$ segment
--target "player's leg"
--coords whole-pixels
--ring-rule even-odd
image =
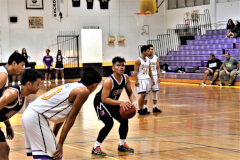
[[[14,73],[12,76],[12,86],[15,85],[16,77],[16,75]]]
[[[212,82],[211,80],[211,85],[214,85],[215,82],[218,77],[219,73],[219,71],[215,71],[213,77]]]
[[[157,94],[159,90],[158,80],[158,76],[156,75],[153,76],[155,84],[153,85],[152,86],[152,81],[150,81],[151,88],[152,92],[153,108],[153,112],[163,112],[161,110],[157,108]]]
[[[210,73],[209,69],[208,71],[207,69],[204,74],[203,82],[202,82],[198,85],[205,85],[205,83],[207,79],[207,77]]]
[[[220,80],[221,84],[220,82],[219,86],[225,86],[224,76],[226,76],[226,73],[223,69],[222,72],[221,70],[219,74],[220,76]]]
[[[58,77],[59,69],[55,69],[55,73],[56,71],[55,76],[55,81],[57,84],[58,80]]]
[[[9,153],[10,149],[6,141],[4,134],[1,130],[0,128],[0,160],[8,160],[9,159],[8,156],[9,158]]]
[[[240,71],[231,71],[230,75],[229,84],[227,85],[232,86],[234,81],[236,77],[239,72]]]
[[[44,76],[45,80],[44,78],[44,84],[48,83],[47,82],[48,73],[46,69],[45,70],[45,78]]]
[[[139,109],[138,111],[139,115],[144,115],[146,114],[144,110],[144,99],[146,95],[147,90],[146,85],[146,81],[144,80],[139,80],[139,86],[137,87],[137,91],[139,95],[138,101]]]
[[[51,84],[51,80],[50,82],[52,70],[50,69],[48,69],[48,83]]]
[[[62,69],[60,70],[62,78],[62,82],[65,82],[64,77],[64,71],[63,73],[64,69]]]
[[[21,84],[20,79],[21,81],[21,74],[19,74],[18,76],[17,74],[18,85],[20,85]]]

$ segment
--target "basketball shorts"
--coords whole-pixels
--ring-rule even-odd
[[[0,128],[0,142],[6,142],[6,139],[4,134]]]
[[[103,118],[107,118],[111,117],[116,118],[117,116],[117,118],[121,117],[120,112],[119,113],[120,106],[118,105],[111,105],[105,104],[102,102],[101,101],[101,96],[95,96],[94,103],[94,107],[99,120],[101,120]]]
[[[155,92],[159,91],[158,78],[158,76],[157,75],[153,75],[153,78],[155,83],[154,86],[152,80],[150,77],[150,81],[151,89],[154,93]]]
[[[48,122],[44,116],[38,113],[29,106],[28,106],[26,110],[24,112],[22,118],[22,123],[24,131],[25,140],[25,144],[27,155],[28,156],[33,156],[34,159],[53,159],[52,154],[56,151],[57,147],[56,139],[50,127]]]
[[[51,73],[52,71],[50,68],[50,67],[47,69],[45,69],[45,73]]]
[[[147,79],[140,79],[138,80],[139,84],[139,87],[138,85],[137,90],[138,94],[145,93],[149,93],[150,91],[151,86],[149,78]]]

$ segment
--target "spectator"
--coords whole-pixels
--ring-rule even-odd
[[[229,35],[231,31],[232,31],[235,26],[232,20],[233,19],[229,19],[227,25],[226,30],[227,28],[227,35]]]
[[[206,81],[208,75],[213,75],[213,78],[210,84],[213,85],[215,81],[218,77],[219,73],[222,68],[222,63],[219,59],[215,58],[215,55],[214,54],[210,54],[209,57],[209,61],[207,63],[207,70],[206,70],[204,75],[203,82],[198,85],[205,85],[205,81]]]
[[[233,29],[229,34],[228,37],[233,38],[235,38],[240,37],[240,25],[239,21],[236,21],[235,23],[235,27]]]
[[[50,50],[48,49],[46,49],[46,54],[48,55],[44,56],[43,60],[45,72],[45,77],[44,84],[48,83],[47,82],[47,78],[48,80],[49,85],[51,83],[50,78],[51,80],[52,67],[53,69],[52,65],[53,61],[53,57],[48,54],[50,54]]]
[[[236,70],[239,70],[240,65],[239,60],[235,59],[237,58],[230,57],[230,55],[227,51],[227,53],[225,53],[225,59],[223,63],[223,69],[225,69],[220,72],[220,78],[221,84],[220,82],[219,86],[225,86],[224,76],[230,76],[229,84],[227,85],[232,86],[233,84],[233,82],[236,77],[237,74],[239,74],[239,71]]]

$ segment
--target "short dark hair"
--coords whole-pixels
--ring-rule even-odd
[[[11,65],[13,62],[14,61],[18,64],[22,62],[25,62],[26,64],[27,60],[26,59],[22,54],[14,52],[9,58],[8,61],[8,65]]]
[[[46,49],[46,51],[50,52],[50,49]]]
[[[26,69],[23,73],[21,79],[21,84],[24,85],[28,82],[34,83],[37,79],[42,77],[41,73],[34,69]]]
[[[230,56],[230,53],[228,52],[224,53]]]
[[[216,56],[212,53],[208,55],[212,55],[210,56],[214,57]]]
[[[100,83],[102,79],[102,77],[100,73],[95,70],[95,69],[91,67],[87,67],[86,69],[85,67],[82,75],[81,81],[84,85],[89,86],[95,83]]]
[[[141,53],[143,53],[143,52],[148,50],[150,48],[148,46],[144,45],[141,47]]]
[[[154,45],[150,44],[148,46],[150,50],[150,47],[154,47],[152,46]]]
[[[125,63],[126,62],[124,58],[117,56],[118,57],[114,57],[112,60],[112,62],[113,66],[116,62],[122,63]]]

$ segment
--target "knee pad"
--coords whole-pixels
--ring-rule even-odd
[[[148,95],[147,97],[148,94],[146,94],[144,98],[144,100],[147,100]]]
[[[157,100],[157,92],[152,92],[152,98],[153,100]]]

